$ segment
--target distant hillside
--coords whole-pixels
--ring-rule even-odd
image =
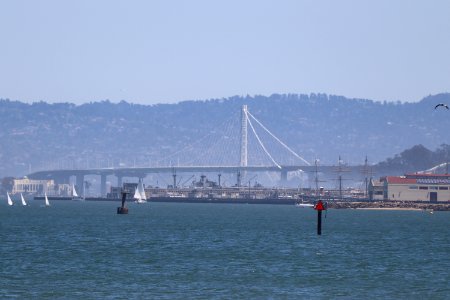
[[[422,145],[416,145],[409,149],[403,151],[399,154],[396,154],[393,158],[389,158],[384,161],[377,164],[377,167],[385,174],[391,174],[396,171],[402,175],[402,174],[420,171],[424,171],[441,164],[445,162],[450,162],[450,145],[446,144],[443,144],[434,151],[428,149]],[[446,166],[442,166],[437,170],[441,172],[446,172],[447,170]]]
[[[194,142],[211,133],[220,134],[220,127],[231,114],[239,113],[242,105],[247,104],[251,113],[290,147],[309,161],[319,158],[322,164],[336,164],[339,155],[349,164],[362,164],[367,154],[370,163],[376,163],[418,144],[433,150],[444,144],[450,144],[450,112],[443,109],[435,110],[434,105],[441,102],[450,103],[450,94],[441,94],[427,97],[417,103],[383,103],[360,99],[348,99],[344,97],[321,94],[301,95],[293,94],[283,95],[275,94],[270,96],[240,97],[202,101],[186,101],[176,104],[139,105],[122,102],[116,104],[104,101],[80,105],[66,103],[50,104],[43,102],[28,104],[16,101],[0,100],[0,118],[2,122],[0,132],[0,177],[11,175],[15,176],[24,175],[39,168],[58,166],[63,167],[106,164],[137,165],[147,163]],[[204,151],[199,142],[197,151]]]

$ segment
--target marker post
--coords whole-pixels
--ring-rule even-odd
[[[317,210],[318,215],[317,224],[317,235],[321,235],[322,221],[322,211],[325,210],[326,210],[326,208],[321,200],[317,200],[319,201],[315,204],[314,209]]]

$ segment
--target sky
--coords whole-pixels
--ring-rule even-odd
[[[444,0],[423,1],[391,0],[272,0],[188,0],[135,1],[99,0],[27,0],[1,0],[0,5],[0,98],[30,102],[38,101],[82,103],[105,100],[116,102],[122,100],[140,104],[174,103],[184,100],[199,100],[230,97],[236,95],[270,95],[274,93],[323,93],[383,101],[415,102],[429,95],[450,91],[450,1]]]

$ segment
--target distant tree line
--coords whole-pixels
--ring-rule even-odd
[[[413,172],[426,170],[431,168],[442,163],[449,162],[450,158],[450,145],[446,144],[442,144],[434,151],[429,150],[424,145],[419,144],[396,155],[392,158],[389,158],[377,165],[383,169],[390,169],[403,170],[406,172]]]

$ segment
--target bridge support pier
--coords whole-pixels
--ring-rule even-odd
[[[117,185],[118,187],[122,187],[123,183],[123,176],[119,175],[115,175],[117,176]]]
[[[281,182],[283,183],[287,182],[287,172],[288,174],[287,170],[282,170],[280,176]]]
[[[241,186],[241,172],[239,169],[237,172],[237,181],[236,186],[239,187]]]
[[[77,174],[76,177],[76,188],[78,192],[79,196],[84,197],[84,174]]]
[[[100,175],[101,177],[101,185],[100,187],[101,197],[106,197],[106,179],[107,175],[105,174]]]

